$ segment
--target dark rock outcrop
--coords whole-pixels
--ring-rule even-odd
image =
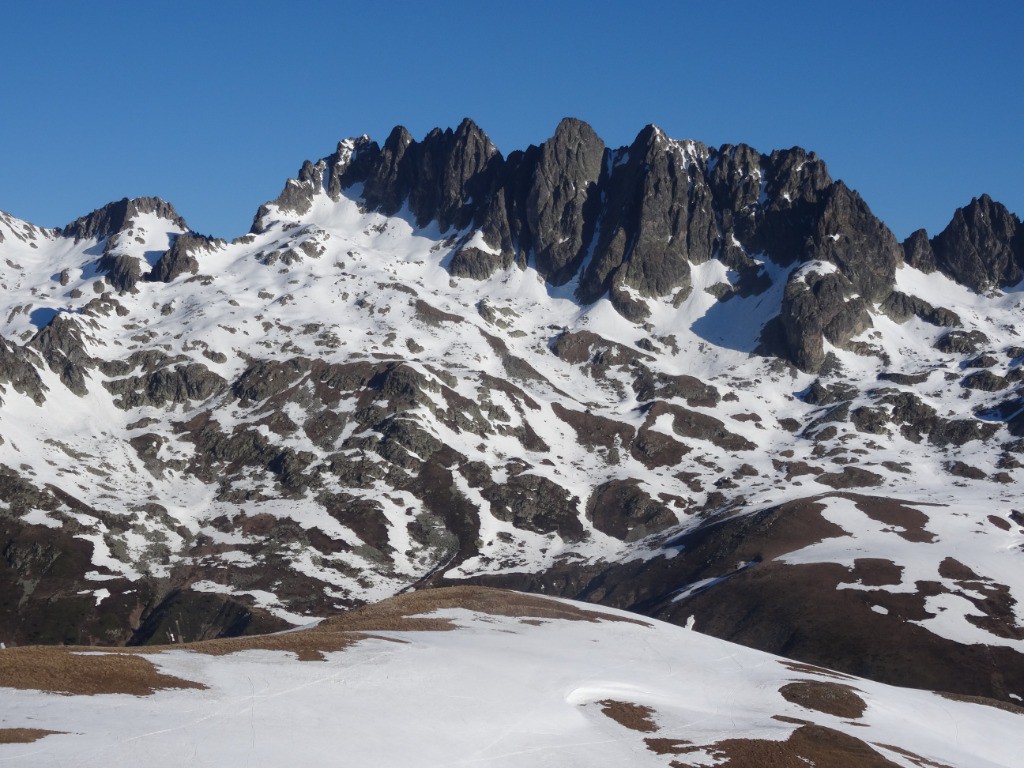
[[[929,303],[915,296],[911,296],[894,290],[879,308],[898,323],[903,323],[915,316],[930,324],[942,327],[960,327],[962,322],[958,314],[948,309],[941,307],[934,307]]]
[[[629,542],[638,540],[677,524],[677,518],[665,505],[653,499],[639,487],[638,481],[611,480],[597,487],[587,503],[587,516],[593,523],[596,529],[613,537]]]
[[[137,215],[151,213],[170,222],[182,230],[188,231],[187,224],[170,203],[156,197],[143,197],[131,199],[127,198],[103,206],[65,226],[61,233],[65,237],[74,237],[75,242],[90,238],[103,239],[108,238],[124,230]]]
[[[710,190],[704,181],[706,149],[695,147],[692,156],[677,144],[669,142],[661,131],[653,126],[646,126],[628,149],[617,151],[609,156],[611,169],[603,183],[604,208],[593,258],[581,279],[579,294],[584,302],[594,301],[610,289],[615,297],[630,287],[645,296],[661,296],[689,287],[690,264],[703,262],[710,258],[718,241]]]
[[[171,248],[161,256],[147,276],[148,281],[169,283],[179,276],[186,273],[194,275],[198,273],[199,265],[196,255],[204,251],[208,252],[223,242],[187,232],[175,238]]]
[[[88,370],[95,362],[87,352],[82,336],[82,330],[78,322],[70,315],[59,313],[53,317],[49,323],[38,331],[28,342],[28,346],[38,351],[52,371],[58,374],[63,384],[75,394],[82,396],[87,393],[86,379],[88,378]]]
[[[1021,222],[1001,204],[994,201],[987,195],[982,195],[963,208],[956,211],[950,224],[931,241],[936,267],[954,280],[979,292],[1014,285],[1024,277],[1024,239],[1021,234]]]
[[[0,392],[4,391],[4,387],[9,386],[19,393],[29,396],[39,405],[45,400],[44,393],[46,389],[41,380],[38,372],[29,355],[21,348],[11,344],[0,335]]]
[[[166,367],[138,376],[104,382],[104,386],[118,398],[114,401],[117,406],[126,410],[144,406],[160,407],[205,400],[226,389],[226,381],[199,362],[172,367]]]

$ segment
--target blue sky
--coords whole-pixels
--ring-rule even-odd
[[[612,147],[628,143],[646,123],[656,123],[674,138],[695,138],[711,145],[745,142],[763,151],[799,145],[816,151],[902,239],[919,226],[938,233],[959,206],[986,192],[1024,216],[1024,129],[1024,63],[1019,38],[1024,26],[1024,3],[1003,1],[981,3],[911,0],[899,2],[557,2],[261,2],[16,2],[6,5],[0,39],[0,208],[43,226],[59,226],[115,198],[144,195],[164,196],[200,232],[229,237],[245,232],[258,205],[276,195],[305,159],[328,155],[341,138],[366,133],[382,142],[394,124],[405,124],[416,137],[470,115],[505,153],[545,140],[563,115],[584,118]]]

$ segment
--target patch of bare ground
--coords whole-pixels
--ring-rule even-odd
[[[996,708],[1017,715],[1024,716],[1024,707],[1008,702],[980,696],[974,696],[944,692],[937,692],[938,695],[951,700]]]
[[[940,564],[938,569],[939,575],[945,578],[962,581],[971,580],[982,580],[982,578],[969,567],[952,557],[946,557]]]
[[[716,763],[719,768],[806,768],[808,764],[833,768],[897,768],[897,764],[888,760],[864,741],[836,730],[816,725],[804,725],[796,729],[785,742],[754,739],[729,739],[701,748],[718,759],[726,762]],[[674,762],[670,765],[682,767],[682,763]]]
[[[876,743],[877,746],[896,753],[906,758],[921,768],[952,768],[947,764],[937,762],[923,757],[905,749],[891,745]]]
[[[994,515],[989,515],[987,519],[993,525],[1005,531],[1009,531],[1012,527],[1010,523],[1005,520]]]
[[[702,413],[660,401],[656,401],[644,407],[646,414],[645,427],[651,428],[658,417],[667,414],[672,415],[672,426],[674,433],[682,437],[706,440],[727,451],[744,451],[757,449],[756,444],[737,434],[730,432],[720,420]]]
[[[0,728],[0,744],[26,744],[35,742],[49,735],[56,735],[64,732],[39,729],[21,728]]]
[[[436,326],[444,322],[461,323],[465,319],[458,315],[439,310],[421,299],[417,299],[410,302],[414,307],[417,318],[427,324]]]
[[[160,673],[152,662],[135,654],[119,652],[97,653],[95,649],[62,647],[25,646],[0,650],[0,686],[19,689],[30,689],[69,695],[124,694],[139,696],[151,695],[158,690],[171,689],[201,689],[206,687],[199,683]]]
[[[635,731],[649,733],[659,730],[653,719],[654,712],[652,708],[642,705],[610,699],[598,701],[602,708],[602,713],[622,726]]]
[[[862,717],[866,707],[864,700],[849,686],[831,682],[807,680],[792,682],[782,686],[779,691],[785,700],[805,708],[842,718],[855,719]]]
[[[878,588],[847,590],[838,587],[851,579],[849,569],[834,562],[796,565],[766,562],[740,572],[712,588],[692,595],[654,615],[682,625],[693,614],[702,633],[779,655],[893,685],[953,692],[1007,700],[1024,685],[1024,655],[1008,646],[958,643],[934,634],[916,623],[935,614],[926,610],[928,597],[950,591],[942,583],[917,581],[912,592],[891,593]],[[974,592],[962,595],[983,601]],[[886,609],[885,613],[876,612],[875,605]]]
[[[855,678],[840,672],[813,665],[800,662],[788,661],[779,662],[787,669],[794,672],[812,674],[844,680],[854,680]]]
[[[823,474],[825,470],[819,467],[810,465],[802,461],[781,461],[773,459],[773,465],[776,470],[785,474],[785,479],[789,481],[808,474],[815,475]]]
[[[644,741],[648,749],[658,755],[677,755],[690,753],[697,750],[693,749],[692,742],[684,740],[665,738],[646,738]]]
[[[1016,618],[1015,601],[1007,585],[995,583],[990,579],[975,573],[972,569],[951,557],[946,557],[939,566],[939,575],[947,579],[953,580],[962,591],[956,593],[973,603],[982,615],[966,615],[966,620],[982,629],[1000,637],[1012,639],[1024,639],[1024,628],[1017,625]]]
[[[813,478],[816,482],[838,489],[854,487],[869,487],[882,485],[884,479],[881,475],[859,467],[846,466],[840,472],[824,473],[818,475]]]
[[[552,404],[552,412],[575,431],[580,442],[588,446],[602,446],[611,450],[615,445],[628,446],[632,443],[636,429],[630,425],[582,411],[565,408],[556,402]]]
[[[903,567],[896,564],[889,560],[878,558],[859,558],[854,560],[854,566],[850,572],[851,577],[858,583],[864,586],[877,586],[898,585],[902,583]]]
[[[930,519],[925,513],[899,500],[882,497],[853,494],[837,494],[841,497],[853,501],[856,507],[871,519],[884,524],[903,529],[894,531],[905,540],[918,543],[931,543],[936,539],[936,535],[924,528]],[[915,506],[943,506],[936,504],[915,504]]]

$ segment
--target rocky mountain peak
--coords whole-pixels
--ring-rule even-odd
[[[361,205],[389,216],[405,210],[417,228],[434,222],[442,233],[454,234],[457,245],[447,267],[453,276],[485,279],[501,268],[533,266],[544,280],[555,287],[576,281],[575,297],[586,306],[606,296],[621,315],[634,322],[644,322],[650,314],[649,300],[664,296],[680,302],[692,291],[691,269],[716,259],[734,274],[710,288],[719,300],[768,290],[768,263],[786,268],[817,262],[834,265],[834,272],[801,277],[786,293],[780,316],[783,354],[804,370],[817,370],[824,360],[824,341],[842,347],[872,324],[871,317],[893,292],[896,266],[905,259],[926,269],[934,265],[965,284],[980,285],[991,278],[1004,285],[1019,278],[1019,222],[1001,206],[984,197],[964,210],[935,242],[917,236],[909,256],[856,191],[832,179],[823,160],[800,146],[765,154],[746,144],[727,144],[713,150],[697,142],[671,140],[654,124],[643,127],[628,147],[608,148],[588,123],[567,116],[544,143],[503,157],[479,126],[467,117],[454,129],[433,129],[419,142],[402,125],[394,128],[381,147],[367,138],[340,143],[336,153],[315,163],[307,162],[272,205],[289,218],[308,212],[314,196],[326,191],[333,200],[357,184]],[[980,267],[964,264],[972,250],[990,254],[976,259],[989,265],[973,283]],[[263,206],[252,231],[262,231],[269,207]]]
[[[451,228],[464,229],[472,219],[474,201],[487,195],[489,183],[487,173],[492,159],[502,160],[496,147],[477,125],[466,117],[456,131],[435,129],[422,142],[410,144],[405,155],[409,179],[408,206],[421,227],[435,220],[443,233]]]
[[[76,243],[84,239],[106,239],[126,229],[138,215],[150,213],[167,220],[182,231],[188,231],[188,225],[170,203],[155,197],[126,198],[110,203],[68,224],[62,231],[63,237],[73,237]]]
[[[521,213],[525,219],[519,245],[532,256],[538,271],[556,286],[568,282],[579,268],[596,225],[597,186],[601,176],[606,146],[589,125],[577,119],[565,118],[559,123],[553,136],[542,144],[537,153],[531,153],[536,159]]]
[[[859,194],[845,185],[842,181],[837,181],[823,195],[821,212],[806,256],[807,260],[819,260],[834,263],[851,282],[857,292],[870,302],[876,303],[885,299],[892,290],[896,267],[902,256],[900,245],[889,229],[875,217]]]
[[[995,288],[1006,287],[1020,282],[1024,274],[1024,252],[1022,241],[1020,220],[1004,206],[985,194],[956,211],[949,225],[931,241],[935,266],[951,278],[979,292]]]

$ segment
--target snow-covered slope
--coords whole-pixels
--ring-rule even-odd
[[[1020,465],[1021,295],[1012,270],[971,272],[982,294],[956,281],[949,235],[900,247],[858,198],[803,150],[762,156],[743,146],[713,150],[645,129],[633,147],[609,151],[571,121],[543,146],[504,160],[470,126],[415,142],[394,133],[382,149],[364,139],[344,142],[259,211],[251,233],[230,243],[199,236],[164,202],[146,198],[112,204],[56,232],[0,216],[0,518],[4,544],[0,638],[7,642],[163,642],[282,627],[395,594],[410,585],[472,581],[514,585],[655,613],[709,632],[892,681],[1008,698],[1024,695]],[[820,638],[845,629],[847,609],[857,612],[863,643],[843,649]],[[958,214],[964,243],[980,244],[975,219]]]
[[[143,763],[150,766],[261,766],[336,764],[386,766],[588,766],[793,765],[1009,768],[1018,764],[1024,710],[887,686],[757,652],[681,628],[604,609],[513,593],[462,588],[405,595],[363,613],[328,620],[307,631],[135,653],[35,648],[0,650],[0,666],[7,674],[0,730],[0,761],[27,767],[59,765],[112,768]]]

